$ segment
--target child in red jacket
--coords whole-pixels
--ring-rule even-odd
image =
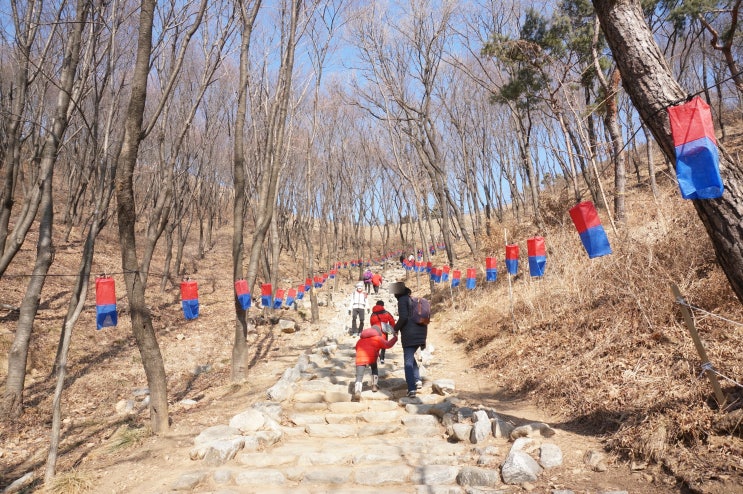
[[[372,313],[370,317],[370,322],[371,326],[380,326],[383,330],[383,337],[388,340],[388,332],[384,331],[385,324],[389,324],[389,332],[391,333],[396,322],[393,316],[384,309],[384,300],[378,300],[372,309]],[[385,355],[385,349],[381,349],[379,356],[379,363],[384,365]]]
[[[352,401],[360,401],[363,383],[363,377],[367,365],[371,366],[372,378],[372,392],[378,392],[378,371],[377,360],[380,349],[392,348],[398,339],[396,332],[393,338],[388,341],[382,336],[381,326],[373,326],[362,331],[359,339],[356,344],[356,378],[354,392],[352,397]]]

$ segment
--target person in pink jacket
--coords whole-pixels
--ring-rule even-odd
[[[398,337],[396,332],[393,338],[388,341],[383,337],[381,327],[377,326],[373,326],[362,331],[359,339],[356,344],[356,355],[355,359],[356,369],[356,376],[354,392],[352,397],[352,401],[360,401],[363,384],[363,377],[367,366],[371,366],[372,378],[372,391],[377,393],[379,379],[377,361],[380,349],[389,349],[397,342]]]

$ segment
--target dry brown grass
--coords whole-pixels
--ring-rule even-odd
[[[507,283],[502,278],[492,287],[478,278],[478,290],[463,293],[460,306],[472,309],[451,319],[457,339],[467,345],[476,365],[501,385],[505,395],[533,398],[544,407],[564,417],[564,426],[604,433],[609,448],[625,458],[662,463],[693,487],[719,475],[739,475],[743,453],[740,425],[719,434],[735,433],[729,441],[712,441],[716,425],[725,414],[717,410],[709,381],[699,378],[701,362],[670,291],[670,283],[676,283],[689,304],[743,324],[743,309],[717,264],[711,244],[690,203],[680,199],[674,183],[666,183],[657,202],[644,190],[628,196],[628,222],[614,234],[604,211],[601,215],[615,253],[589,261],[565,209],[563,218],[555,217],[546,231],[547,271],[543,279],[529,279],[524,243],[533,233],[532,227],[508,227],[509,235],[522,246],[520,273],[513,281],[513,318]],[[696,323],[712,363],[718,371],[739,381],[743,372],[738,352],[743,342],[742,327],[696,311]],[[739,387],[722,382],[730,406],[726,411],[741,407]],[[503,232],[484,240],[502,260]],[[501,267],[499,277],[506,276]]]

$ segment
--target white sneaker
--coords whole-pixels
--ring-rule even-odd
[[[421,380],[419,380],[415,382],[416,389],[421,389],[423,384]]]

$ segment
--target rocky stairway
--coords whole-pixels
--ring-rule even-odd
[[[431,343],[422,355],[421,370],[424,385],[415,398],[408,398],[402,365],[402,350],[398,345],[387,351],[386,363],[380,366],[379,392],[372,392],[370,370],[366,371],[361,401],[351,401],[355,377],[355,337],[348,334],[346,310],[338,310],[335,319],[324,326],[324,334],[314,347],[298,359],[267,392],[267,399],[232,417],[228,425],[209,427],[196,437],[190,453],[195,468],[166,483],[166,492],[226,493],[392,493],[449,494],[508,493],[533,490],[537,482],[548,476],[550,486],[558,476],[563,459],[561,448],[550,439],[556,432],[545,423],[532,423],[516,427],[492,409],[480,406],[470,406],[456,397],[455,383],[446,376],[433,376],[427,370],[436,366]],[[578,464],[569,465],[573,472],[585,472],[586,478],[606,469],[603,453],[590,451]],[[574,491],[550,487],[550,494],[569,494]],[[610,489],[597,492],[619,494],[627,491]],[[387,293],[390,307],[395,301]]]

